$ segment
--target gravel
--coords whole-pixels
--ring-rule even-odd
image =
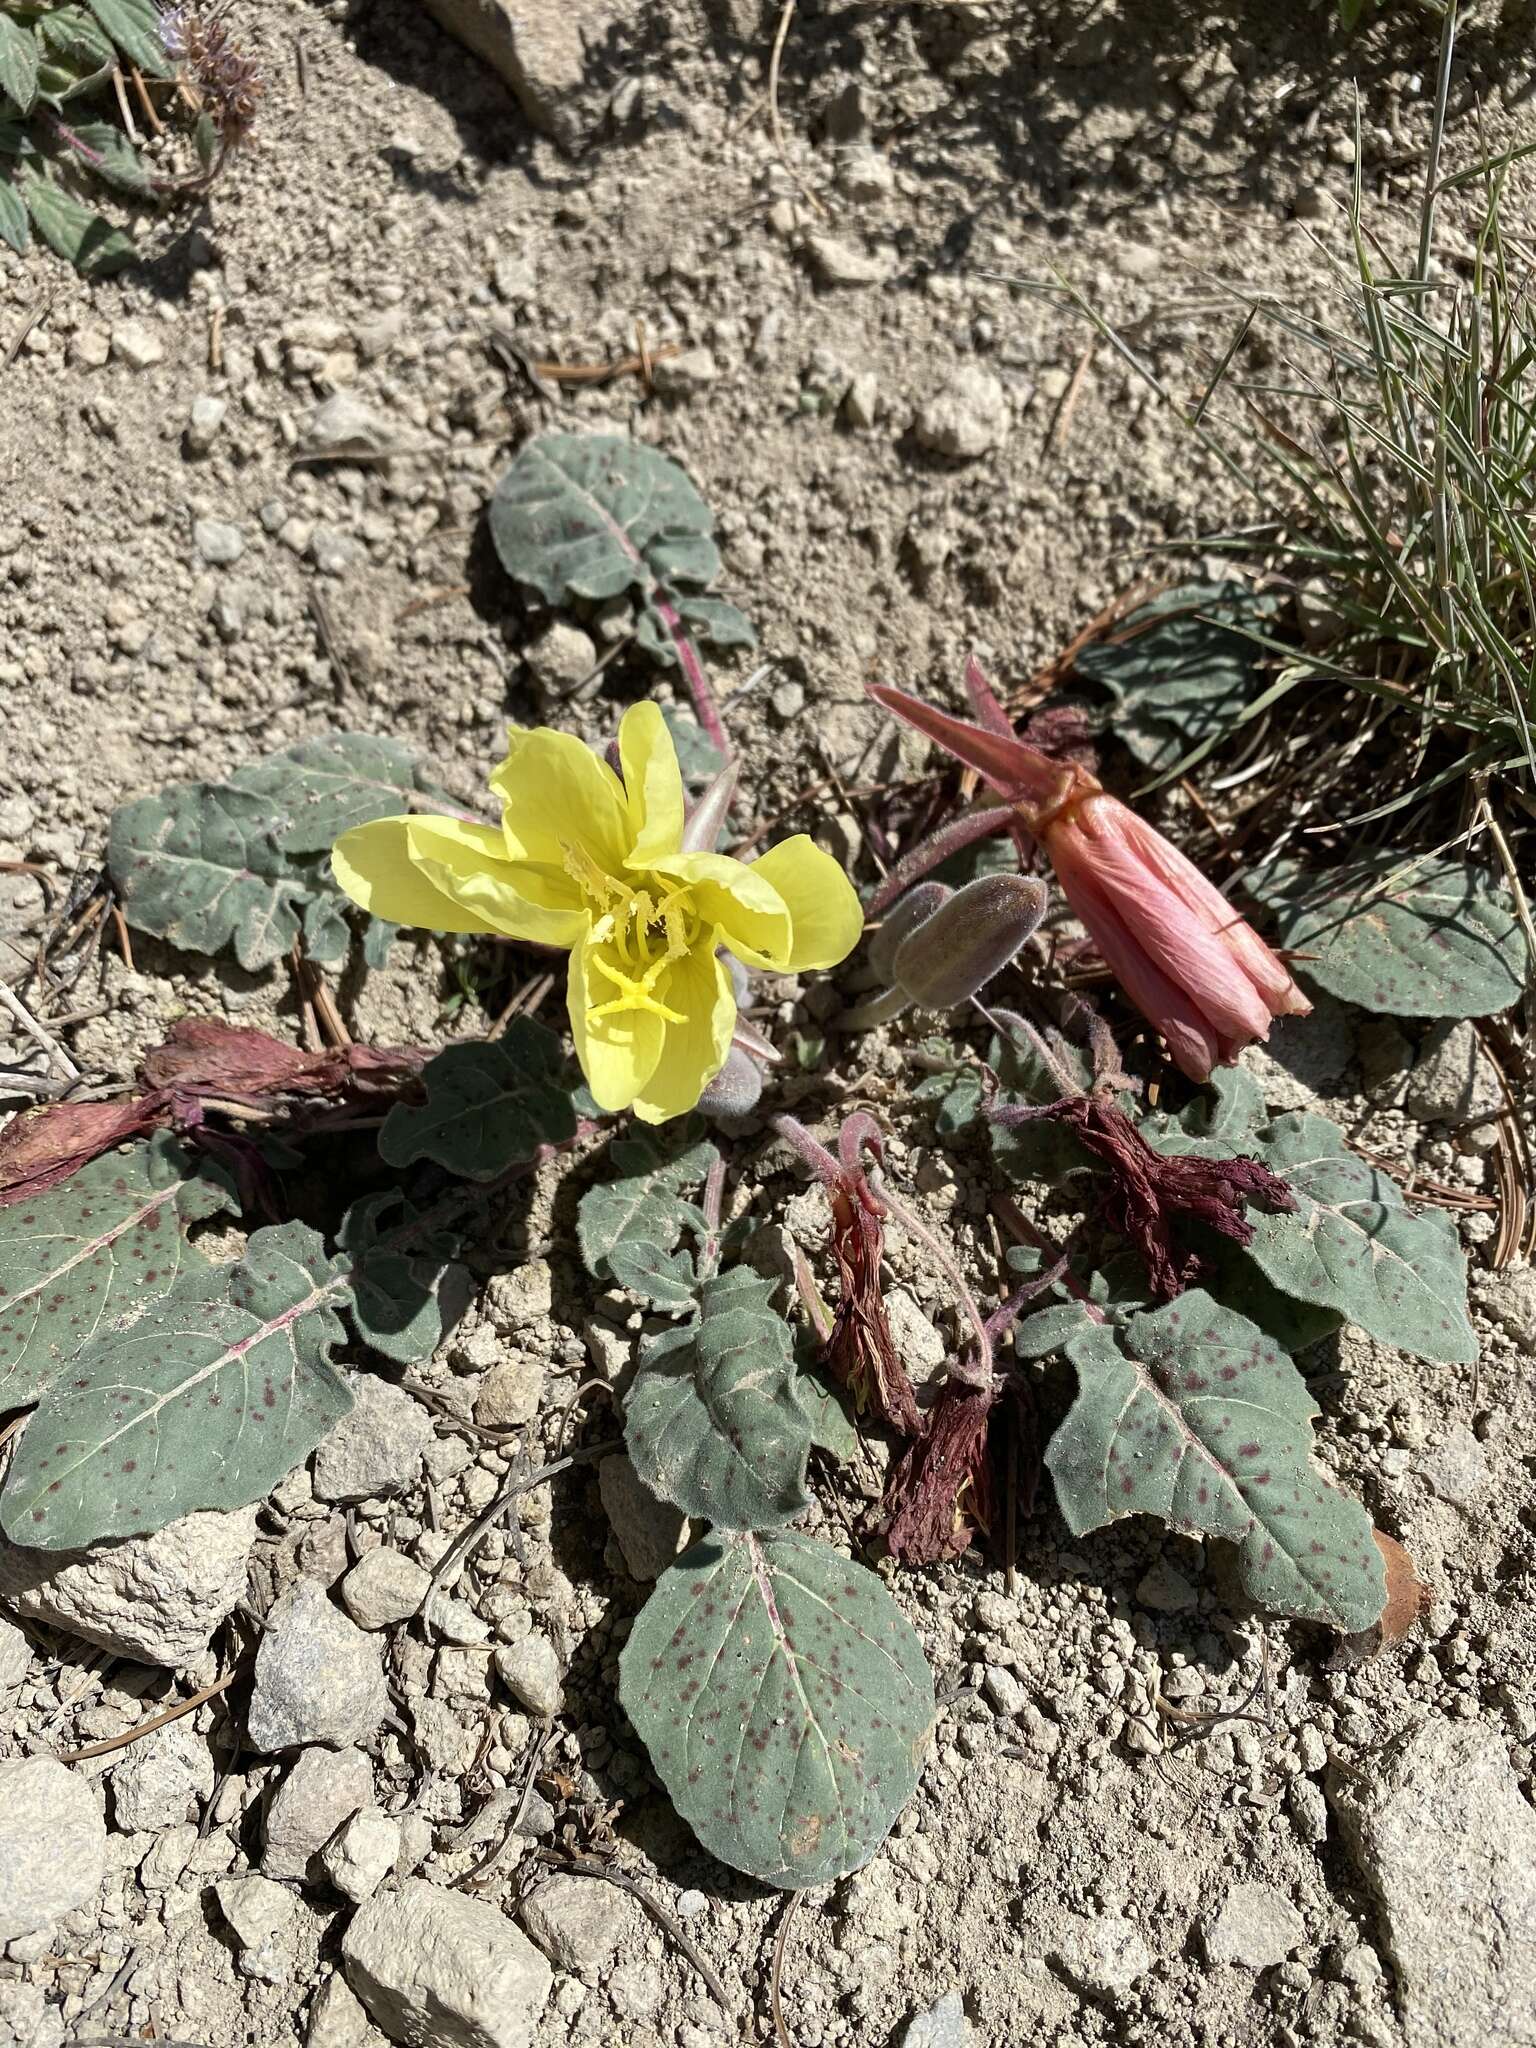
[[[255,1662],[255,1683],[248,1718],[248,1736],[255,1749],[271,1752],[316,1742],[341,1748],[374,1734],[388,1707],[378,1641],[330,1604],[318,1583],[303,1579],[273,1606]]]
[[[95,1896],[104,1878],[107,1836],[98,1801],[89,1782],[54,1759],[42,1756],[0,1764],[0,1943],[40,1931]]]
[[[276,1791],[267,1810],[262,1865],[265,1875],[275,1879],[303,1879],[319,1875],[318,1851],[354,1814],[373,1805],[374,1791],[372,1767],[367,1756],[356,1748],[331,1749],[312,1747],[299,1754]]]
[[[636,1931],[637,1920],[632,1901],[616,1887],[596,1878],[557,1874],[537,1886],[524,1901],[520,1913],[527,1933],[559,1968],[595,1985],[625,1939]]]
[[[373,1808],[365,1808],[344,1822],[320,1853],[320,1864],[333,1887],[357,1905],[372,1897],[393,1870],[400,1855],[402,1838],[399,1822]]]
[[[376,1631],[416,1615],[430,1586],[430,1574],[413,1560],[386,1545],[367,1551],[341,1581],[341,1596],[350,1615],[363,1630]]]
[[[412,1396],[373,1373],[360,1373],[352,1380],[354,1407],[333,1426],[314,1453],[313,1466],[314,1498],[330,1504],[347,1504],[394,1497],[412,1487],[420,1472],[424,1453],[434,1439],[433,1425],[425,1409]]]
[[[203,1803],[213,1795],[216,1774],[210,1748],[189,1717],[157,1730],[133,1744],[111,1774],[112,1811],[117,1828],[131,1832],[167,1829],[199,1816]]]
[[[1206,1957],[1212,1964],[1232,1964],[1257,1971],[1278,1965],[1305,1941],[1305,1923],[1290,1901],[1272,1886],[1258,1881],[1233,1885],[1216,1912],[1202,1924]]]
[[[943,387],[923,404],[914,427],[919,444],[935,453],[961,460],[974,460],[995,447],[1006,435],[1009,419],[1007,396],[998,377],[978,365],[969,363],[957,367]]]
[[[531,1636],[497,1651],[494,1660],[498,1676],[514,1698],[532,1714],[550,1719],[561,1711],[564,1699],[560,1661],[553,1647],[542,1637]]]
[[[341,1943],[350,1983],[378,2026],[393,2040],[421,2048],[528,2048],[553,1983],[550,1966],[523,1934],[492,1905],[412,1878],[395,1891],[377,1894],[352,1918]]]
[[[602,1460],[598,1469],[600,1494],[623,1565],[631,1577],[646,1584],[656,1579],[685,1547],[688,1520],[676,1507],[658,1501],[640,1482],[626,1454],[617,1453]]]

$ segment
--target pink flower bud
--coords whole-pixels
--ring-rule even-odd
[[[874,686],[869,694],[981,775],[1016,811],[1048,855],[1069,904],[1126,993],[1167,1042],[1174,1061],[1190,1079],[1205,1081],[1214,1065],[1233,1063],[1247,1043],[1267,1038],[1274,1016],[1309,1013],[1310,1005],[1281,961],[1211,883],[1157,831],[1111,795],[1081,765],[1055,761],[1023,741],[944,714],[897,690]]]

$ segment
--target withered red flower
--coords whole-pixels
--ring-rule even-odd
[[[988,1447],[989,1421],[998,1395],[990,1379],[984,1386],[951,1377],[941,1389],[921,1437],[911,1445],[889,1475],[884,1499],[890,1518],[885,1537],[890,1554],[902,1565],[922,1566],[958,1555],[970,1543],[973,1525],[989,1532],[994,1523],[994,1483]]]
[[[1164,1155],[1152,1148],[1126,1115],[1102,1096],[1074,1095],[1041,1107],[1005,1106],[990,1111],[992,1121],[1009,1128],[1042,1118],[1069,1126],[1085,1149],[1110,1170],[1101,1199],[1107,1222],[1133,1245],[1145,1263],[1154,1300],[1168,1301],[1199,1279],[1199,1253],[1180,1247],[1175,1236],[1175,1218],[1189,1216],[1242,1245],[1251,1241],[1254,1232],[1242,1209],[1250,1202],[1270,1212],[1295,1210],[1296,1202],[1290,1186],[1255,1158],[1240,1156],[1220,1159]]]

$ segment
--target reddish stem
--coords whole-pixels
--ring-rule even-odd
[[[678,613],[658,589],[650,594],[651,605],[668,629],[673,641],[699,723],[725,763],[732,761],[733,750],[718,710],[713,691],[697,651]]]
[[[886,877],[866,908],[870,919],[880,915],[905,892],[953,854],[1018,823],[1016,815],[1006,806],[998,806],[971,811],[939,828],[902,858]]]

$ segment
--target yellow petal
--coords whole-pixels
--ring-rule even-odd
[[[659,707],[649,701],[629,707],[620,724],[618,737],[622,774],[634,843],[627,862],[632,869],[651,866],[657,858],[676,852],[681,842],[685,813],[683,783],[673,742]]]
[[[804,835],[797,835],[767,850],[747,871],[754,877],[771,885],[789,911],[791,933],[787,958],[771,963],[792,972],[833,967],[846,958],[863,933],[863,912],[851,882],[839,864]]]
[[[638,1118],[649,1123],[659,1123],[693,1110],[706,1084],[718,1073],[729,1052],[737,1008],[728,970],[712,951],[701,947],[674,964],[659,993],[669,1009],[682,1013],[685,1023],[667,1023],[658,1064],[633,1104]]]
[[[591,1021],[589,1012],[612,998],[613,988],[591,968],[591,960],[596,948],[589,943],[572,951],[568,977],[567,1000],[576,1053],[592,1095],[603,1110],[616,1113],[629,1107],[654,1073],[662,1053],[663,1020],[651,1011],[633,1010]]]
[[[518,887],[518,867],[506,859],[503,835],[494,828],[439,817],[411,816],[380,819],[341,834],[332,849],[332,868],[339,885],[362,907],[395,923],[446,932],[504,935],[560,945],[573,945],[586,929],[585,915],[573,907],[554,909],[526,899]]]
[[[693,904],[706,927],[719,927],[720,940],[750,964],[778,968],[785,967],[791,941],[791,919],[784,901],[761,870],[761,861],[751,866],[724,855],[700,852],[666,856],[651,863],[656,873],[689,885]]]
[[[510,752],[489,780],[503,806],[504,856],[562,869],[568,845],[587,852],[605,874],[620,874],[633,837],[621,784],[615,773],[575,736],[540,728],[509,734]]]

